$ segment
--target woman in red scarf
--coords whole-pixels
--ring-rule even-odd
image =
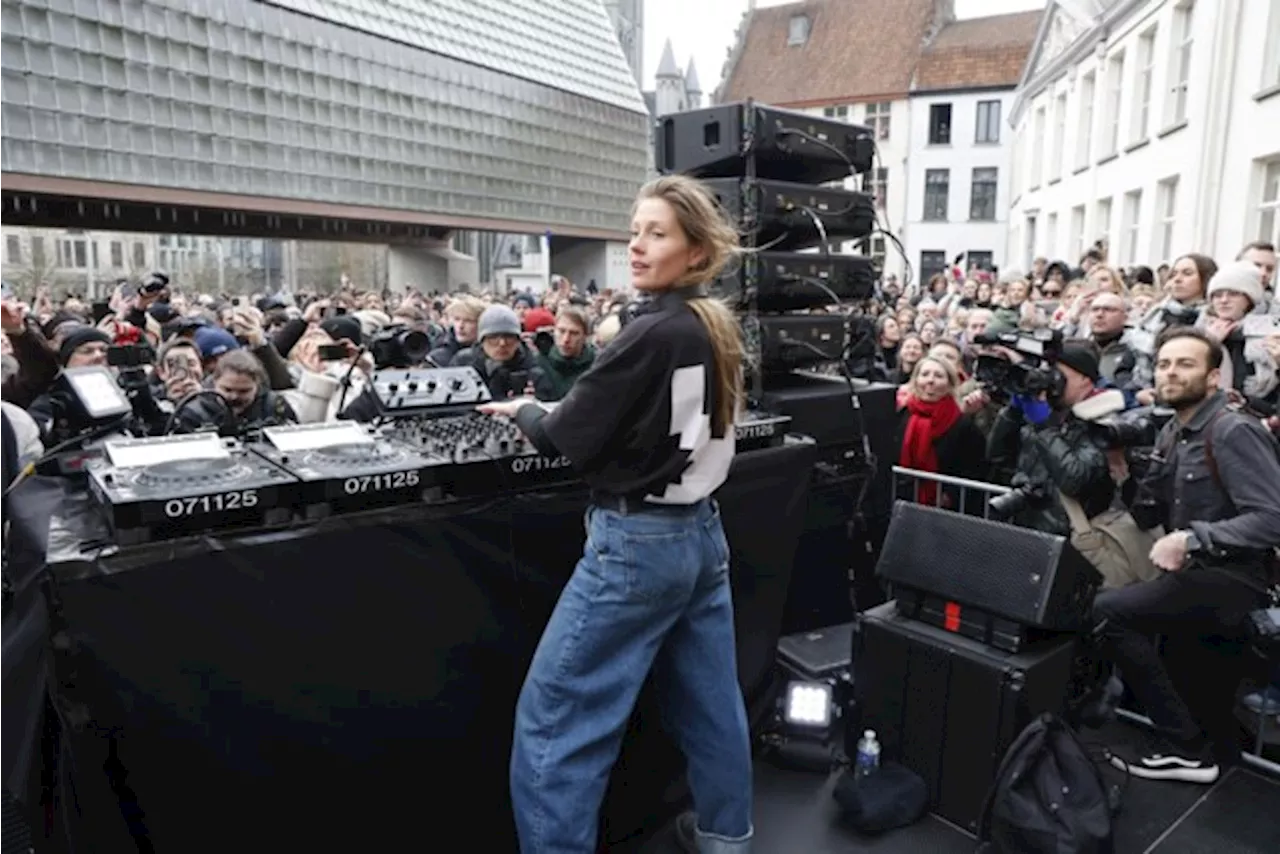
[[[954,366],[930,354],[921,359],[913,370],[904,404],[900,410],[900,446],[899,465],[913,470],[983,481],[987,473],[985,438],[970,417],[964,414],[956,397],[959,381]],[[945,488],[940,498],[936,481],[919,480],[911,495],[918,503],[950,507],[958,506],[958,490]],[[964,508],[980,512],[981,496],[974,495]]]

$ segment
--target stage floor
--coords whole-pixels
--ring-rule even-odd
[[[1235,767],[1211,786],[1132,779],[1127,789],[1122,810],[1116,821],[1116,851],[1131,854],[1270,854],[1280,851],[1280,782],[1243,767]],[[879,854],[973,854],[975,839],[954,826],[931,815],[912,826],[875,838],[866,838],[840,825],[838,810],[831,793],[836,777],[780,770],[758,761],[755,770],[755,854],[853,854],[858,851]],[[1085,733],[1086,740],[1139,745],[1145,736],[1133,727],[1116,724],[1099,733]],[[639,854],[676,854],[680,851],[668,827],[639,849]],[[1109,768],[1103,770],[1109,782],[1121,780],[1122,774]]]

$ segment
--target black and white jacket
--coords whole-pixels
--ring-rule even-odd
[[[664,504],[691,504],[709,496],[727,479],[735,448],[733,423],[726,426],[722,435],[713,435],[711,414],[717,402],[713,350],[707,332],[680,293],[668,292],[644,306],[600,355],[591,369],[581,376],[565,398],[552,410],[527,404],[517,412],[516,423],[542,453],[566,456],[592,490]]]

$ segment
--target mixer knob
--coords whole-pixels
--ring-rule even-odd
[[[418,388],[418,384],[415,382],[410,382],[408,385],[408,389],[411,394],[417,392]]]
[[[387,388],[389,392],[393,395],[398,393],[399,385],[393,382],[388,384]]]
[[[455,391],[461,389],[463,384],[460,379],[455,378],[450,381],[450,388]]]
[[[427,391],[433,394],[438,384],[433,380],[429,380],[427,383]]]

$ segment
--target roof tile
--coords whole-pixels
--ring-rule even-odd
[[[926,48],[920,58],[912,88],[916,90],[951,90],[995,86],[1016,86],[1036,36],[1042,12],[1032,11],[951,22],[946,26]]]

